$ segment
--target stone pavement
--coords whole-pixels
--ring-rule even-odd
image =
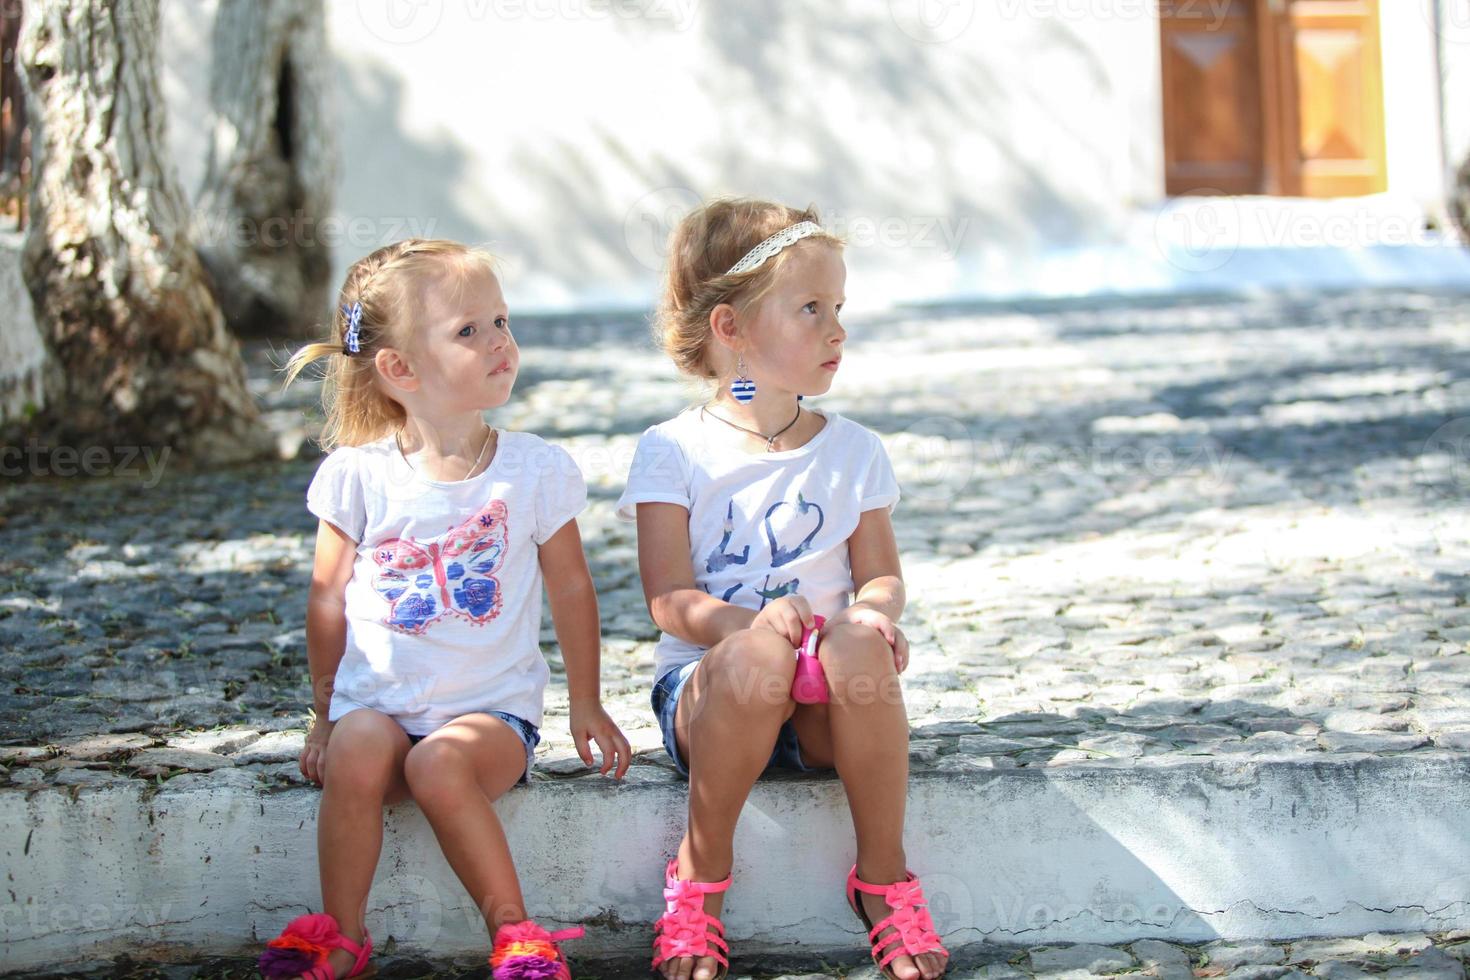
[[[1307,980],[1314,976],[1331,980],[1462,980],[1470,950],[1470,932],[1438,936],[1374,933],[1360,938],[1309,940],[1291,943],[1223,942],[1186,946],[1146,939],[1124,946],[1083,945],[1022,947],[970,947],[956,954],[950,980],[1076,980],[1087,977],[1127,975],[1160,980]],[[168,966],[128,962],[81,965],[65,973],[29,974],[32,980],[54,977],[87,977],[93,980],[224,980],[255,976],[250,960],[221,959],[199,964]],[[438,961],[392,955],[376,958],[380,980],[405,980],[428,977],[487,978],[490,972],[480,963]],[[855,980],[880,980],[881,975],[870,963],[848,962],[826,964],[821,972],[809,972],[811,963],[803,964],[796,972],[782,973],[780,958],[772,958],[761,976],[790,980],[839,976]],[[573,953],[570,961],[577,980],[618,980],[651,977],[644,961],[607,963],[578,960]],[[750,974],[731,973],[732,980],[747,980]]]
[[[907,494],[896,516],[913,603],[904,623],[917,651],[906,681],[917,764],[959,769],[1226,754],[1396,753],[1470,749],[1470,460],[1470,303],[1453,295],[1371,294],[1113,305],[927,310],[855,324],[843,375],[823,404],[855,417],[884,435]],[[12,481],[0,491],[0,762],[10,785],[71,784],[245,765],[288,779],[305,720],[304,602],[314,528],[302,498],[315,465],[309,449],[294,463],[200,473],[171,462],[155,482],[139,460],[137,478]],[[638,434],[693,394],[649,348],[639,317],[602,320],[520,319],[525,364],[514,400],[496,422],[541,433],[570,448],[587,474],[593,499],[581,523],[603,607],[606,699],[651,763],[662,764],[646,704],[654,631],[641,600],[632,529],[611,511]],[[253,350],[254,381],[284,442],[298,445],[306,388],[279,395],[266,350]],[[564,687],[552,684],[541,761],[544,776],[570,775]]]
[[[852,320],[849,354],[833,392],[818,403],[856,418],[884,436],[906,494],[895,517],[912,600],[903,624],[916,650],[906,681],[915,769],[957,773],[1054,766],[1148,767],[1209,758],[1314,759],[1462,753],[1470,749],[1470,298],[1435,293],[1378,292],[937,308]],[[0,788],[87,787],[233,768],[275,786],[293,783],[308,699],[302,622],[313,527],[302,497],[316,463],[308,446],[295,462],[202,473],[178,464],[92,481],[49,476],[0,487]],[[587,476],[593,500],[581,523],[603,607],[605,697],[651,778],[670,778],[646,704],[655,634],[641,601],[632,529],[611,516],[639,432],[697,396],[650,347],[641,317],[518,318],[524,363],[514,399],[493,421],[537,432],[568,447]],[[300,447],[310,387],[281,394],[270,366],[282,353],[252,348],[253,382],[285,447]],[[554,645],[547,646],[554,671],[537,777],[576,778]]]

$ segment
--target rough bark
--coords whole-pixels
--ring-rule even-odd
[[[37,321],[50,353],[46,406],[32,422],[31,431],[54,444],[169,446],[207,462],[261,456],[270,446],[247,386],[237,344],[226,328],[189,235],[188,209],[174,170],[167,164],[157,54],[158,0],[29,0],[19,52],[29,91],[35,163],[24,270]]]
[[[0,234],[0,424],[25,419],[45,405],[45,381],[47,374],[47,350],[32,313],[32,305],[21,275],[20,263],[22,238],[18,233],[8,230]]]
[[[1470,244],[1470,158],[1460,164],[1454,176],[1454,181],[1450,190],[1449,211],[1459,231],[1462,241]]]
[[[319,328],[330,302],[331,253],[320,227],[330,208],[334,177],[332,128],[326,118],[329,77],[324,9],[320,0],[221,0],[213,28],[211,100],[216,116],[205,183],[198,208],[206,232],[200,245],[231,329],[240,335],[305,336]]]

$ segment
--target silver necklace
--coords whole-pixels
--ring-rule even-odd
[[[487,433],[481,449],[473,464],[460,481],[467,479],[480,465],[489,446],[493,439],[494,429],[486,425]],[[400,434],[395,431],[395,442],[404,461],[414,470],[418,473],[418,468],[409,459],[402,446]]]
[[[801,407],[798,403],[796,413],[790,422],[775,433],[769,436],[765,434],[730,421],[715,413],[708,411],[706,406],[702,405],[700,409],[702,415],[707,415],[743,432],[756,436],[766,441],[766,452],[774,452],[774,441],[795,425],[801,415]]]

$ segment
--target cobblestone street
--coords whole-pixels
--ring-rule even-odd
[[[1223,752],[1386,752],[1470,748],[1469,475],[1463,453],[1470,427],[1470,336],[1465,302],[1446,297],[1388,294],[1050,309],[938,310],[856,325],[844,374],[823,403],[883,433],[907,493],[896,516],[914,606],[905,623],[917,650],[907,682],[918,762],[963,768]],[[0,721],[11,782],[110,779],[104,761],[155,771],[287,761],[305,717],[304,601],[313,527],[302,497],[316,462],[308,448],[296,463],[202,474],[169,464],[155,487],[143,466],[135,479],[14,482],[5,488],[0,633],[6,652]],[[539,432],[571,449],[588,478],[593,500],[581,523],[603,604],[606,692],[620,723],[656,747],[645,705],[654,635],[638,586],[633,530],[611,515],[638,434],[695,395],[649,348],[642,322],[633,317],[602,322],[522,319],[518,328],[526,353],[517,395],[496,423]],[[254,350],[255,379],[285,440],[299,439],[300,409],[315,397],[307,387],[279,396],[266,351]],[[570,748],[559,718],[546,723],[545,773],[564,773]],[[564,687],[551,687],[551,711],[564,705]]]
[[[848,356],[832,393],[815,404],[852,416],[884,436],[906,494],[895,516],[912,603],[903,623],[915,650],[906,681],[915,769],[957,772],[1036,766],[1156,766],[1191,756],[1292,757],[1470,751],[1470,301],[1414,291],[925,309],[852,320]],[[268,783],[294,783],[308,700],[303,618],[314,527],[303,497],[318,459],[306,445],[296,462],[200,474],[170,460],[161,473],[92,480],[14,480],[0,491],[0,786],[78,785],[235,769]],[[639,590],[633,530],[611,514],[640,432],[698,396],[651,347],[641,317],[518,319],[524,366],[511,404],[492,421],[561,442],[581,464],[593,498],[580,523],[603,606],[605,699],[640,755],[637,778],[672,779],[647,704],[655,636]],[[1463,935],[1352,940],[1185,951],[1165,944],[1002,952],[971,967],[987,977],[1127,972],[1265,980],[1286,976],[1462,977]],[[581,775],[566,729],[565,698],[548,618],[542,627],[554,670],[536,775],[543,780]],[[300,445],[311,387],[281,393],[272,366],[283,353],[251,349],[252,377],[284,445]]]
[[[958,980],[1022,980],[1029,977],[1080,980],[1089,976],[1125,974],[1166,980],[1308,980],[1312,976],[1341,980],[1462,980],[1470,947],[1470,933],[1432,938],[1421,934],[1371,934],[1360,938],[1309,940],[1289,944],[1224,942],[1188,947],[1148,939],[1118,947],[1087,944],[1059,947],[1043,946],[1031,948],[971,947],[958,954],[948,977]],[[92,971],[63,974],[115,980],[236,980],[257,977],[250,961],[221,961],[168,967],[122,964],[102,966]],[[450,964],[405,957],[378,957],[378,976],[384,980],[416,980],[433,977],[478,980],[489,977],[489,970],[472,963]],[[856,961],[830,964],[823,972],[811,973],[809,959],[795,972],[781,973],[779,961],[771,960],[761,974],[729,974],[735,980],[755,976],[793,980],[837,976],[860,980],[882,980],[874,966]],[[580,964],[572,954],[573,976],[587,980],[629,980],[651,976],[644,961]],[[30,974],[28,980],[45,980],[62,974]]]

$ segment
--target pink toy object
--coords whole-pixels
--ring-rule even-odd
[[[791,697],[801,704],[820,704],[830,702],[830,694],[822,665],[817,655],[820,639],[820,631],[826,620],[824,616],[814,615],[814,626],[805,630],[796,653],[797,665],[791,688]]]

